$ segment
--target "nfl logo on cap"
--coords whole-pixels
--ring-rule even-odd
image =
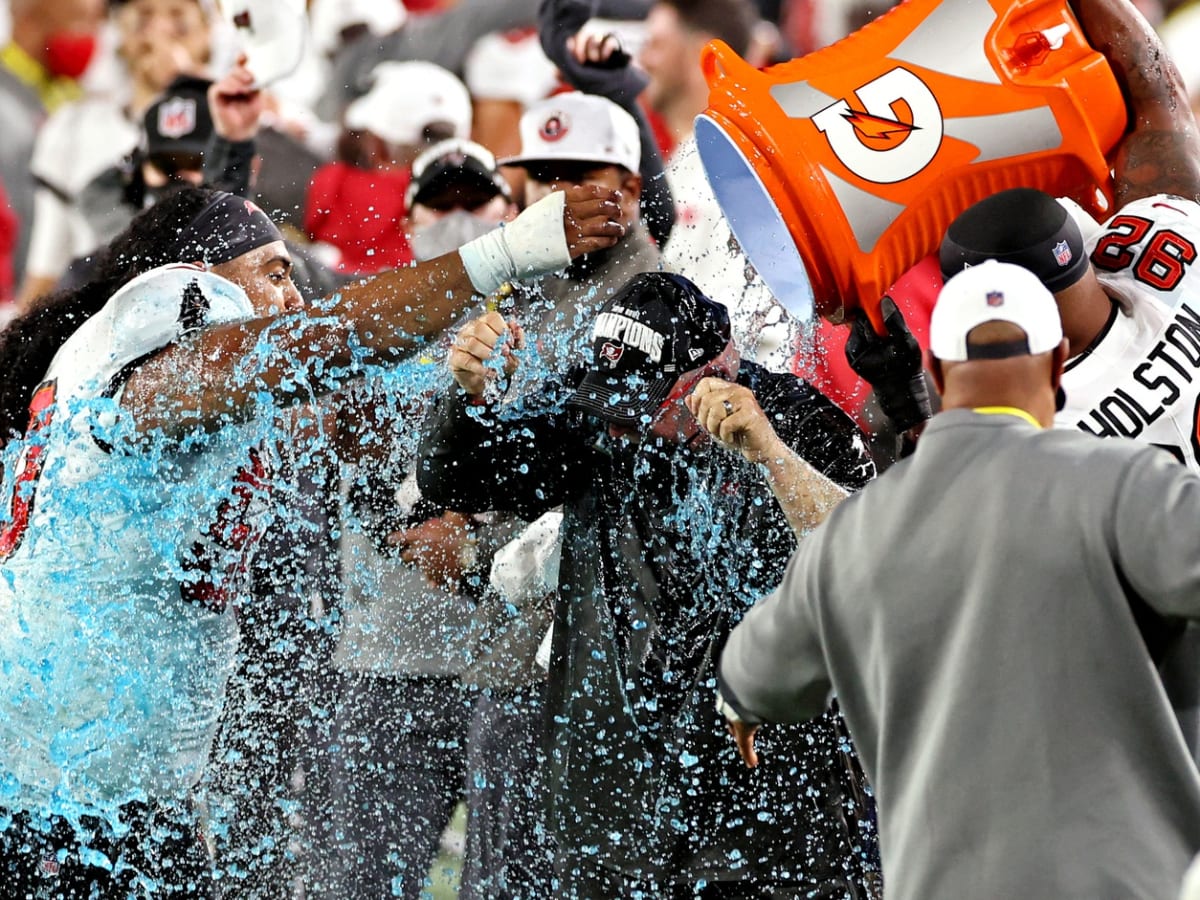
[[[162,104],[158,111],[158,129],[161,135],[168,138],[178,139],[193,132],[196,127],[196,101],[190,98],[176,97]]]
[[[992,291],[987,293],[986,298],[987,305],[991,307],[998,307],[1004,304],[1004,296],[1003,292],[997,291]]]
[[[1059,266],[1066,266],[1072,261],[1072,253],[1067,241],[1064,240],[1053,246],[1053,252],[1055,259]]]

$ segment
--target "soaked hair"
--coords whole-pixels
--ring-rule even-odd
[[[90,279],[78,287],[54,292],[36,299],[31,308],[16,318],[0,332],[0,371],[5,373],[0,382],[0,447],[24,435],[28,422],[28,406],[33,393],[59,349],[86,320],[97,313],[117,290],[132,279],[154,268],[171,263],[191,261],[172,258],[176,237],[208,203],[214,192],[206,188],[184,187],[133,219],[129,226],[100,251],[95,270]]]
[[[753,4],[748,0],[659,0],[662,4],[674,10],[683,24],[695,31],[710,35],[725,42],[734,52],[744,57],[749,49],[759,17]]]

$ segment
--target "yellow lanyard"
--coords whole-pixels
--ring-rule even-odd
[[[1006,406],[990,406],[974,408],[973,411],[980,414],[989,415],[1011,415],[1022,419],[1033,425],[1035,428],[1042,429],[1041,424],[1031,414],[1024,410],[1018,408]]]

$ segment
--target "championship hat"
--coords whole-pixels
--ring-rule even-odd
[[[590,412],[608,422],[624,426],[638,426],[660,406],[682,374],[698,368],[718,357],[731,340],[730,320],[726,307],[707,298],[691,281],[679,275],[658,272],[638,274],[603,305],[596,318],[593,333],[593,364],[567,403]]]
[[[637,122],[630,114],[608,99],[580,92],[558,94],[532,106],[523,114],[520,121],[521,151],[519,155],[500,160],[501,165],[527,166],[545,162],[591,162],[600,165],[619,165],[633,173],[640,170],[641,144]]]
[[[378,64],[372,71],[372,86],[368,92],[351,103],[344,114],[347,129],[372,132],[392,144],[419,145],[425,141],[425,129],[436,124],[449,124],[454,137],[468,138],[472,123],[471,98],[464,84],[449,71],[432,63],[421,61],[386,61]]]
[[[937,299],[930,322],[930,353],[939,360],[960,362],[969,360],[994,359],[1046,353],[1059,346],[1063,336],[1058,307],[1053,295],[1031,271],[1012,263],[986,260],[955,275],[946,282]],[[969,336],[974,329],[983,324],[996,321],[1009,322],[1025,332],[1025,340],[995,344],[972,344]]]
[[[1057,292],[1077,283],[1087,270],[1088,260],[1079,226],[1067,209],[1046,192],[1030,188],[1016,188],[999,192],[970,206],[951,223],[940,246],[939,259],[944,279],[949,278],[969,266],[975,266],[988,258],[1018,265],[1035,274],[1050,292]]]
[[[495,158],[491,152],[481,145],[471,141],[451,139],[436,144],[417,156],[412,165],[412,179],[406,194],[406,208],[410,210],[415,203],[426,203],[454,187],[474,187],[492,197],[499,195],[512,199],[510,186],[498,170]]]

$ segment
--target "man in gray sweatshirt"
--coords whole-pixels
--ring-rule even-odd
[[[746,763],[757,764],[753,738],[759,722],[800,722],[824,710],[831,689],[836,694],[878,801],[884,881],[891,900],[986,897],[1175,898],[1186,866],[1200,847],[1200,781],[1154,665],[1187,619],[1200,617],[1200,559],[1194,529],[1200,518],[1200,479],[1154,447],[1051,428],[1066,347],[1054,298],[1027,269],[990,260],[953,277],[941,292],[931,324],[932,369],[945,409],[929,423],[914,454],[845,502],[799,547],[778,590],[751,610],[732,634],[719,661],[719,699]]]

